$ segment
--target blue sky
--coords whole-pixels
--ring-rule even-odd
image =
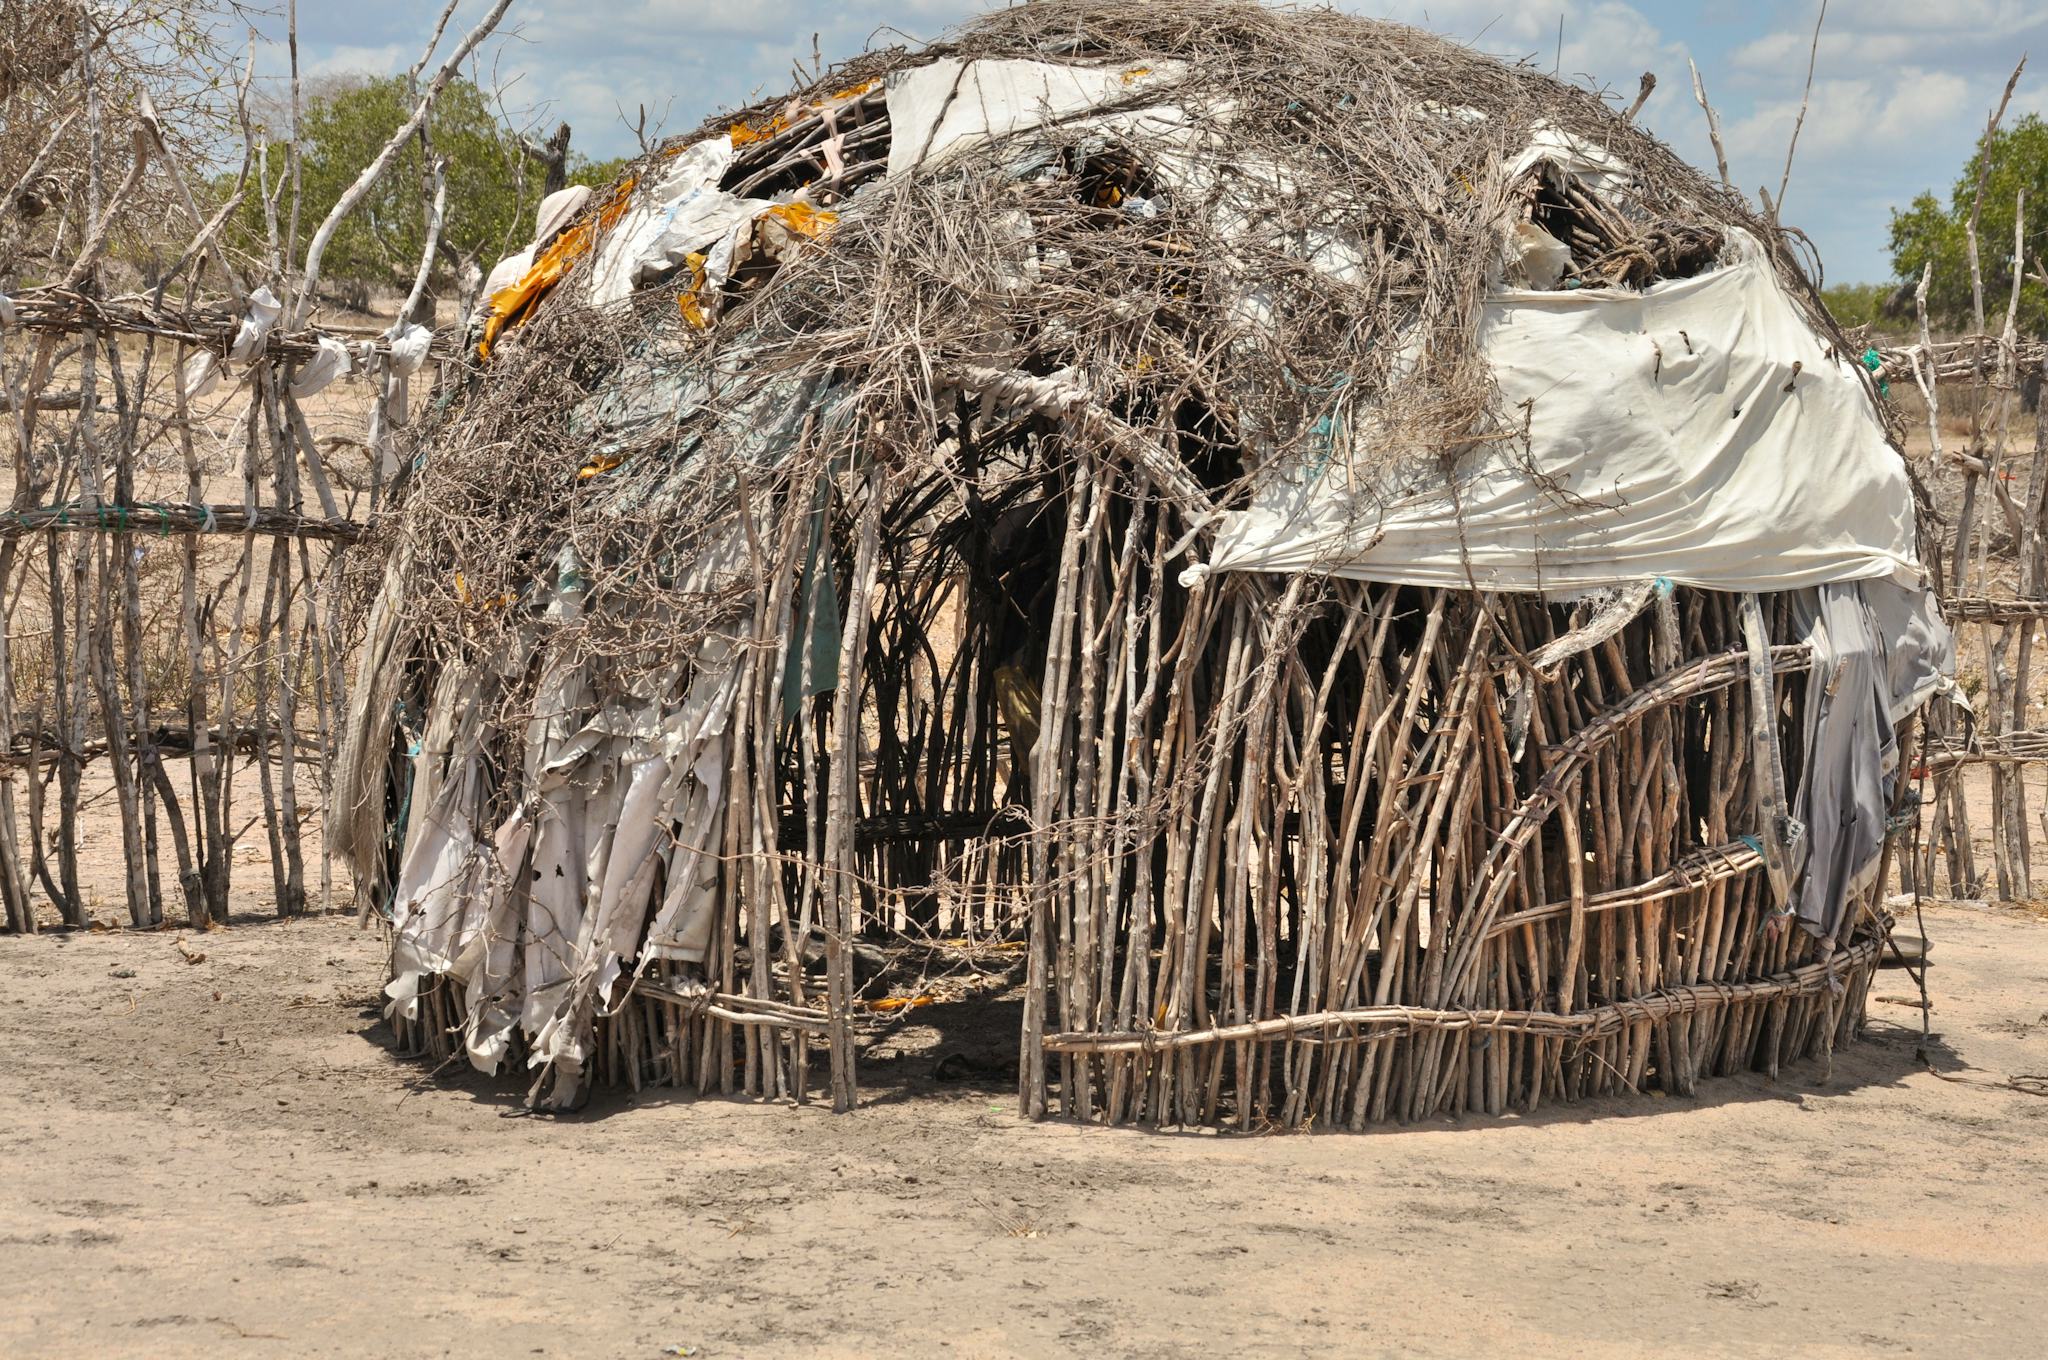
[[[2014,100],[2015,112],[2048,112],[2048,0],[1834,0],[1822,35],[1813,101],[1801,138],[1784,217],[1814,237],[1831,282],[1869,281],[1890,275],[1885,246],[1888,211],[1927,187],[1945,195],[2021,52],[2035,54]],[[671,131],[689,128],[715,108],[737,106],[788,88],[792,61],[810,59],[813,32],[828,62],[876,43],[929,38],[988,5],[952,0],[515,0],[504,33],[481,49],[481,77],[502,85],[514,116],[573,124],[575,147],[594,158],[627,153],[635,144],[624,122],[642,104]],[[1775,195],[1799,99],[1819,0],[1728,0],[1689,4],[1615,0],[1371,0],[1342,7],[1416,24],[1499,53],[1554,64],[1561,16],[1565,75],[1632,94],[1646,68],[1660,79],[1643,120],[1697,164],[1713,164],[1702,118],[1691,98],[1685,60],[1696,60],[1723,121],[1733,177],[1752,197],[1763,184]],[[408,67],[440,7],[436,0],[300,0],[301,55],[307,71],[392,73]],[[488,0],[463,0],[455,25],[474,21]],[[284,66],[281,43],[261,58],[272,75]]]

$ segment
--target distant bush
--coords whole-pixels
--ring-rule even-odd
[[[1843,328],[1874,327],[1882,329],[1889,323],[1883,312],[1884,304],[1896,289],[1889,284],[1833,284],[1823,290],[1823,299],[1830,312]]]
[[[1934,264],[1928,306],[1935,325],[1961,329],[1972,324],[1971,278],[1967,260],[1965,226],[1975,201],[1979,168],[1989,156],[1978,235],[1987,329],[2001,329],[2014,278],[2014,226],[2019,190],[2026,189],[2026,220],[2022,229],[2022,246],[2029,269],[2037,268],[2048,251],[2048,122],[2031,113],[1989,138],[1980,138],[1976,152],[1962,170],[1945,207],[1932,193],[1922,192],[1905,210],[1892,213],[1889,244],[1899,279],[1916,283],[1929,260]],[[2019,326],[2022,333],[2039,334],[2048,326],[2048,289],[2027,280],[2021,288]]]

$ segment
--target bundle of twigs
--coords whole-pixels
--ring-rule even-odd
[[[146,296],[99,298],[74,288],[52,285],[25,290],[11,297],[12,316],[8,323],[32,332],[152,335],[160,340],[225,354],[236,338],[244,315],[234,303],[220,302],[193,309],[168,306]],[[316,324],[292,329],[280,327],[267,333],[248,361],[271,360],[302,361],[316,354],[321,338],[348,334],[351,349],[361,355],[390,354],[388,335],[364,336],[355,332],[332,331]],[[460,359],[459,349],[445,336],[428,356],[438,360]]]
[[[1948,383],[1990,379],[2005,363],[1999,338],[1988,336],[1970,336],[1924,345],[1875,347],[1881,361],[1873,376],[1885,382],[1913,381],[1916,371],[1930,382]],[[2015,376],[2041,374],[2048,363],[2048,344],[2031,340],[2013,345],[2009,361]]]
[[[167,537],[194,533],[266,536],[347,542],[358,536],[361,526],[346,518],[321,518],[266,506],[158,502],[123,504],[73,502],[0,511],[0,539],[15,538],[42,531],[109,532]]]

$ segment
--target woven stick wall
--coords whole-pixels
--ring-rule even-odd
[[[1034,903],[1050,1009],[1027,1020],[1057,1057],[1057,1102],[1068,1113],[1160,1122],[1345,1125],[1466,1110],[1532,1109],[1543,1100],[1658,1086],[1687,1094],[1699,1078],[1826,1052],[1858,1025],[1881,923],[1867,897],[1852,906],[1835,941],[1778,928],[1755,842],[1749,667],[1728,597],[1683,594],[1665,637],[1646,619],[1546,677],[1522,660],[1555,637],[1560,613],[1523,598],[1252,584],[1193,604],[1181,635],[1201,639],[1152,691],[1129,697],[1118,686],[1120,626],[1099,604],[1119,592],[1112,534],[1083,556],[1079,628],[1107,631],[1111,648],[1074,650],[1069,691],[1049,703],[1047,759],[1066,769],[1106,732],[1138,737],[1137,780],[1170,781],[1176,761],[1222,760],[1224,775],[1152,816],[1107,818],[1078,787],[1045,840],[1049,880]],[[1798,709],[1804,649],[1782,647],[1773,657],[1779,700]],[[1048,1089],[1029,1066],[1025,1107],[1044,1109]],[[1203,673],[1225,686],[1204,721]],[[1096,800],[1128,774],[1104,774]]]
[[[1879,375],[1912,383],[1924,406],[1930,456],[1929,481],[1939,486],[1960,480],[1958,503],[1932,562],[1947,616],[1964,642],[1959,652],[1981,683],[1974,712],[1943,702],[1929,712],[1928,758],[1919,771],[1934,811],[1924,842],[1905,869],[1903,885],[1917,895],[1935,893],[1940,868],[1949,897],[2033,900],[2033,851],[2027,770],[2048,762],[2048,736],[2035,726],[2034,654],[2040,620],[2048,611],[2048,403],[2039,400],[2048,359],[2041,337],[2022,336],[2019,317],[2030,246],[2023,234],[2028,190],[2016,190],[2015,233],[2004,261],[2008,278],[2001,325],[1987,325],[1987,302],[1995,309],[2002,301],[1988,289],[1979,229],[1995,142],[2025,61],[2016,66],[1987,122],[1971,212],[1964,222],[1972,301],[1970,335],[1944,343],[1934,341],[1927,304],[1933,263],[1922,272],[1914,296],[1919,343],[1884,351]],[[1980,870],[1963,775],[1970,766],[1988,766],[1991,871]],[[1944,409],[1967,413],[1960,449],[1943,428]],[[2035,247],[2031,278],[2048,277]]]
[[[704,997],[676,991],[659,964],[599,1026],[589,1065],[597,1081],[803,1097],[813,1048],[841,1048],[828,1082],[839,1104],[853,1102],[857,1022],[845,946],[859,937],[980,931],[1028,939],[1021,1101],[1025,1111],[1158,1123],[1324,1126],[1470,1110],[1490,1112],[1649,1086],[1689,1094],[1699,1078],[1825,1055],[1856,1032],[1884,924],[1869,889],[1847,907],[1835,938],[1819,941],[1777,915],[1757,841],[1751,664],[1733,597],[1690,591],[1545,674],[1527,660],[1571,629],[1570,610],[1529,598],[1243,575],[1184,591],[1163,559],[1185,524],[1137,469],[1080,456],[1041,512],[1054,587],[1035,743],[1025,750],[1005,714],[1007,595],[960,591],[959,523],[931,520],[932,478],[855,487],[842,529],[858,545],[848,599],[871,598],[838,644],[859,661],[858,712],[822,695],[807,722],[782,719],[793,576],[765,581],[739,677],[717,920]],[[402,1035],[414,1050],[445,1055],[468,1025],[462,987],[438,983]],[[1769,665],[1784,749],[1799,749],[1806,649],[1780,644]],[[795,951],[811,918],[835,947],[827,979],[810,979]],[[802,541],[763,545],[764,560],[790,563]]]

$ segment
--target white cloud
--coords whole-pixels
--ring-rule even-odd
[[[380,76],[401,72],[409,66],[414,54],[407,53],[396,43],[374,46],[343,45],[327,50],[313,60],[301,63],[303,74],[310,76],[363,73]]]
[[[1799,132],[1801,156],[1865,159],[1896,154],[1897,143],[1913,136],[1930,136],[1972,120],[1971,82],[1953,73],[1905,67],[1882,83],[1871,79],[1816,81],[1806,119]],[[1725,130],[1731,160],[1741,164],[1783,157],[1799,114],[1799,98],[1762,104]]]
[[[1556,68],[1566,78],[1592,78],[1597,82],[1632,86],[1635,73],[1683,61],[1682,47],[1665,39],[1658,25],[1635,6],[1614,0],[1565,0],[1561,3],[1525,5],[1510,10],[1499,0],[1390,0],[1382,4],[1351,4],[1346,7],[1436,31],[1508,59],[1526,59],[1541,70]]]

